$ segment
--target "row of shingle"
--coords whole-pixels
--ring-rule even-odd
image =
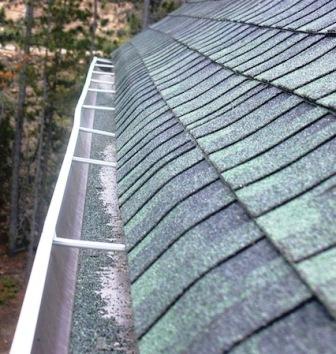
[[[264,87],[262,91],[263,95],[259,94],[251,97],[248,102],[244,101],[239,107],[239,110],[234,110],[230,117],[227,111],[220,111],[221,114],[227,113],[226,118],[229,116],[229,122],[225,122],[217,116],[210,123],[208,128],[206,123],[199,127],[198,131],[192,130],[193,134],[199,139],[200,144],[207,153],[212,153],[219,149],[225,148],[232,145],[243,138],[249,137],[253,132],[261,133],[261,140],[263,135],[270,135],[275,132],[278,134],[273,137],[273,141],[266,143],[272,146],[294,134],[314,122],[326,116],[327,112],[319,108],[315,108],[296,97],[271,88]],[[202,101],[201,96],[205,100],[204,96],[209,96],[212,100],[201,108],[214,109],[214,103],[213,99],[214,91],[209,92],[209,84],[201,80],[199,84],[196,85],[197,80],[193,81],[189,77],[187,81],[188,95],[191,90],[194,98],[196,92],[200,92],[199,96],[190,101],[191,113],[195,114],[195,105]],[[222,138],[223,130],[247,116],[252,124],[251,131],[247,130],[245,125],[245,130],[242,137],[237,123],[232,129],[236,136],[231,131]],[[272,106],[276,106],[273,110],[275,117],[271,117],[266,121],[268,130],[264,131],[264,125],[251,115],[252,111],[255,117],[265,116]],[[220,100],[221,105],[227,106],[223,96],[223,86],[227,92],[228,80],[224,80],[220,81],[220,85],[215,84]],[[181,106],[185,107],[186,101],[181,99],[182,104],[171,104],[176,111],[181,110]],[[181,121],[185,123],[185,113],[179,114]],[[234,84],[235,91],[239,91],[243,85],[239,84],[239,88]],[[183,82],[178,82],[177,88],[184,87]],[[280,129],[288,126],[291,122],[291,126],[285,131]],[[218,72],[213,70],[208,77],[213,76],[213,71],[216,75]],[[330,116],[325,120],[333,122]],[[171,101],[169,95],[166,95],[170,103]],[[162,93],[166,94],[165,88],[163,88]],[[262,107],[263,109],[256,110],[254,106],[258,108]],[[236,82],[242,82],[234,78]],[[202,119],[206,118],[203,113]],[[287,114],[283,120],[284,113]],[[178,96],[183,96],[183,92]],[[282,118],[282,120],[277,120],[277,118]],[[292,121],[291,116],[295,117]],[[230,107],[231,113],[232,113],[232,107]],[[262,100],[257,97],[261,96]],[[198,100],[196,104],[194,100]],[[190,113],[190,109],[186,113]],[[269,149],[268,145],[265,149]]]
[[[181,26],[179,17],[162,22],[169,36],[159,32],[148,31],[134,41],[143,55],[149,70],[160,91],[178,118],[189,128],[191,124],[213,117],[206,136],[200,138],[191,130],[200,146],[219,169],[224,172],[223,176],[237,192],[240,201],[244,203],[252,215],[259,216],[272,211],[258,219],[259,224],[266,229],[267,233],[289,260],[298,262],[331,247],[335,244],[335,236],[331,221],[335,215],[335,209],[332,202],[335,168],[335,118],[321,107],[315,107],[302,98],[269,85],[249,99],[240,104],[232,100],[232,94],[240,98],[246,77],[226,72],[225,68],[218,70],[219,64],[212,62],[207,70],[202,70],[169,86],[169,82],[159,85],[163,76],[173,75],[179,58],[179,64],[188,70],[194,65],[193,54],[203,55],[198,49],[183,41],[185,28]],[[332,257],[319,261],[320,255],[314,260],[310,260],[298,266],[305,278],[331,311],[335,314],[335,302],[332,295],[335,287],[335,276],[331,270],[332,264],[326,261]],[[309,276],[312,264],[323,267],[324,273],[328,273],[328,281]],[[177,58],[161,63],[168,54],[178,52]],[[292,209],[298,204],[302,207],[300,213],[293,213]],[[213,116],[222,107],[229,107],[230,112],[224,110]],[[231,96],[225,97],[225,93],[232,85]],[[197,128],[200,133],[203,129],[201,124]],[[237,171],[240,178],[237,184]],[[249,84],[254,79],[248,78]],[[262,84],[256,80],[255,85]],[[295,233],[292,226],[296,224]],[[170,29],[166,28],[169,21]]]
[[[334,58],[336,53],[336,38],[328,37],[320,34],[314,35],[287,32],[282,30],[261,29],[245,24],[234,24],[222,22],[217,22],[211,19],[185,18],[180,18],[176,15],[166,19],[158,29],[172,35],[177,40],[215,62],[220,64],[230,72],[240,74],[246,78],[252,78],[260,82],[269,83],[284,90],[292,92],[307,99],[335,110],[335,91],[336,87],[335,80],[336,66]],[[179,28],[176,23],[187,23],[185,28]]]
[[[332,0],[296,0],[292,1],[272,0],[257,1],[253,0],[226,1],[228,0],[214,1],[210,0],[197,3],[188,0],[189,3],[178,10],[180,14],[204,17],[210,17],[217,20],[223,20],[242,23],[249,23],[260,27],[273,28],[277,28],[310,33],[336,33],[335,17],[336,13],[336,3]]]
[[[290,322],[284,314],[293,311],[294,321],[301,321],[301,312],[307,310],[302,304],[311,297],[310,293],[283,259],[274,249],[236,201],[232,193],[218,179],[218,174],[204,159],[200,151],[181,129],[181,125],[164,101],[151,79],[141,59],[129,45],[118,52],[117,62],[117,121],[120,200],[130,252],[129,257],[133,284],[132,288],[137,332],[141,338],[140,347],[143,353],[174,352],[215,352],[226,350],[282,315],[279,324]],[[152,72],[161,73],[162,82],[169,78],[163,73],[170,70],[171,64],[163,59],[172,57],[174,48],[166,41],[158,38],[153,42],[155,50],[146,49],[146,53],[155,55],[157,50],[166,48],[172,52],[152,61],[157,66]],[[313,301],[310,305],[328,325],[321,335],[324,340],[324,349],[332,345],[329,335],[329,323],[322,309]],[[290,324],[273,346],[274,352],[281,352],[281,347],[292,328]],[[302,345],[303,335],[299,333],[290,344],[296,348]],[[186,60],[196,65],[200,63],[195,56],[185,53]],[[176,67],[184,54],[177,50],[175,60]],[[156,102],[153,106],[145,101],[144,97],[151,97]],[[306,343],[311,348],[317,348],[313,342]],[[211,325],[216,320],[217,326]],[[223,298],[229,299],[226,303]]]

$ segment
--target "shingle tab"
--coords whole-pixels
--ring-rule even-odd
[[[311,256],[328,248],[336,243],[336,231],[333,224],[336,214],[335,196],[332,188],[335,182],[335,177],[328,180],[317,187],[286,204],[259,218],[258,222],[272,239],[286,255],[291,261],[297,262],[303,259]]]
[[[336,266],[336,248],[335,247],[298,264],[298,268],[309,283],[318,294],[321,298],[325,300],[330,311],[335,317],[336,313],[336,304],[334,296],[336,289],[336,279],[334,270]],[[335,212],[332,217],[335,218]]]
[[[156,193],[146,204],[140,211],[136,213],[129,223],[125,225],[130,237],[133,235],[138,238],[144,237],[155,228],[160,228],[159,223],[164,222],[164,218],[170,213],[175,213],[175,209],[182,207],[178,204],[184,203],[190,197],[193,201],[200,197],[196,195],[207,195],[210,200],[213,196],[209,194],[215,188],[214,198],[218,198],[221,193],[221,189],[209,186],[213,182],[217,179],[217,175],[211,167],[204,161],[202,161],[187,169],[171,180]],[[185,221],[188,217],[189,210],[187,210],[183,218]],[[166,204],[162,205],[161,200],[166,200]],[[223,194],[223,203],[226,198]],[[231,195],[227,197],[231,200]],[[125,208],[128,209],[126,204]]]
[[[336,343],[336,339],[333,328],[334,324],[332,320],[321,306],[321,305],[314,301],[306,304],[298,309],[293,313],[281,318],[269,327],[254,335],[248,338],[231,350],[231,354],[256,354],[254,353],[266,354],[273,353],[271,354],[316,353],[333,353]]]

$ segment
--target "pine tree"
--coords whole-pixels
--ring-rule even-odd
[[[82,87],[88,62],[94,53],[109,53],[112,46],[108,37],[104,37],[104,27],[99,17],[99,11],[102,5],[98,0],[87,2],[76,0],[25,0],[26,8],[22,34],[18,29],[22,21],[17,23],[4,22],[6,17],[0,11],[0,21],[6,28],[0,35],[0,43],[10,42],[19,45],[21,58],[20,66],[9,74],[13,76],[18,72],[18,84],[14,86],[14,92],[18,90],[15,119],[15,128],[12,152],[12,173],[9,249],[12,254],[18,250],[18,246],[28,246],[30,255],[34,254],[52,192],[57,170],[63,156],[60,150],[66,143],[68,128],[73,117],[74,107]],[[0,84],[2,71],[0,65]],[[5,69],[3,75],[9,75]],[[33,5],[35,10],[33,15]]]
[[[70,121],[73,116],[69,112],[68,105],[75,106],[75,96],[80,91],[82,86],[80,78],[84,78],[87,64],[91,56],[98,50],[103,50],[104,43],[97,34],[98,17],[98,1],[94,0],[91,7],[81,7],[80,1],[72,0],[73,1],[48,0],[48,6],[41,5],[42,13],[40,17],[36,19],[37,25],[36,33],[37,45],[45,51],[43,77],[43,103],[41,108],[38,147],[35,160],[35,174],[33,196],[33,210],[31,218],[31,227],[29,241],[29,251],[28,272],[32,264],[33,255],[37,245],[47,207],[46,202],[51,195],[50,178],[53,174],[53,161],[57,155],[57,149],[60,140],[64,142],[64,131],[58,127],[57,119],[65,117]],[[70,102],[65,102],[65,97],[74,97]]]
[[[37,223],[41,192],[42,174],[42,162],[44,151],[45,130],[48,114],[49,116],[49,92],[48,71],[47,67],[49,59],[49,53],[48,44],[50,39],[51,23],[51,8],[53,4],[53,0],[48,0],[46,8],[45,7],[46,26],[44,45],[45,52],[43,62],[43,72],[42,76],[43,88],[43,100],[40,115],[40,119],[38,139],[38,145],[36,157],[36,164],[33,191],[33,209],[31,219],[31,225],[28,249],[27,272],[26,271],[27,277],[30,273],[33,262],[35,249],[38,237],[36,233],[37,233],[39,229]]]

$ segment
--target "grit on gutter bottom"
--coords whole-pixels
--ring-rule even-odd
[[[136,342],[133,330],[133,318],[130,294],[130,285],[128,272],[127,255],[123,252],[110,252],[95,250],[80,250],[79,258],[70,344],[70,353],[99,352],[112,352],[137,353]],[[81,236],[82,240],[109,242],[124,244],[123,228],[118,203],[116,177],[116,169],[104,166],[90,165],[89,169]],[[115,138],[92,133],[90,158],[105,161],[116,162]],[[93,129],[108,131],[114,131],[113,112],[96,110]],[[113,98],[110,92],[97,92],[96,106],[113,106]],[[99,90],[109,90],[111,85],[103,83],[90,84]],[[99,80],[104,80],[104,75],[97,74]]]

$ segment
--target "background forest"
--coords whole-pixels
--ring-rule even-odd
[[[22,300],[24,289],[55,183],[71,129],[75,105],[81,91],[89,62],[94,54],[107,58],[117,47],[150,23],[155,22],[180,5],[179,0],[112,1],[106,0],[8,0],[0,2],[0,354],[8,351]]]

